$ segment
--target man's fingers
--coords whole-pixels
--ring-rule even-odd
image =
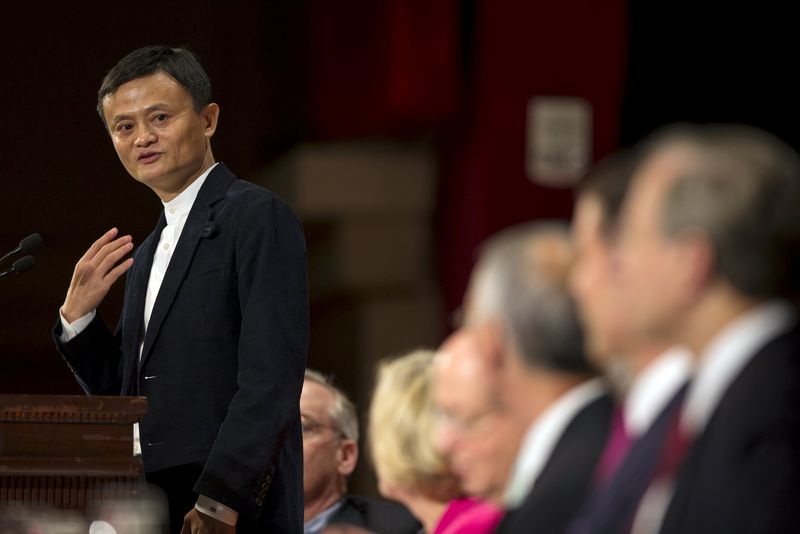
[[[109,230],[93,243],[79,261],[89,261],[94,258],[100,249],[108,243],[112,241],[119,231],[115,226]]]
[[[192,534],[192,528],[191,521],[192,523],[193,513],[192,515],[193,510],[191,510],[184,516],[183,525],[181,530],[181,534]]]
[[[105,281],[110,285],[114,283],[119,277],[130,269],[134,262],[133,258],[128,258],[113,269],[105,276]]]
[[[104,277],[108,275],[111,270],[118,264],[120,260],[132,250],[133,246],[132,242],[127,241],[114,248],[110,249],[97,266],[98,270]]]
[[[202,532],[206,532],[203,528],[203,523],[198,513],[194,508],[187,513],[184,517],[183,525],[181,530],[181,534],[190,534]]]
[[[98,267],[103,262],[108,255],[131,242],[133,238],[129,235],[125,235],[103,245],[88,262]]]

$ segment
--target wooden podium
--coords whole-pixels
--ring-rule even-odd
[[[15,505],[84,511],[98,498],[118,498],[138,487],[143,470],[140,458],[133,456],[133,423],[139,421],[146,412],[147,404],[145,397],[30,395],[0,395],[0,507]]]

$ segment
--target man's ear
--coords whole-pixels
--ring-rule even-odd
[[[708,237],[698,232],[692,232],[678,238],[674,248],[675,252],[673,263],[673,267],[679,274],[682,288],[686,290],[688,298],[694,299],[699,292],[714,280],[716,271],[713,247]]]
[[[359,452],[358,444],[354,440],[343,438],[341,441],[338,452],[337,471],[339,474],[346,477],[351,475],[355,468],[358,460]]]
[[[209,138],[213,136],[217,127],[220,109],[217,103],[210,103],[202,110],[200,114],[204,124],[204,135]]]

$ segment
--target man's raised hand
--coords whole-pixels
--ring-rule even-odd
[[[92,245],[76,264],[66,298],[60,312],[65,320],[70,323],[96,309],[107,294],[114,282],[133,265],[133,258],[122,259],[133,249],[132,237],[128,235],[117,237],[118,229],[113,227],[96,241]]]

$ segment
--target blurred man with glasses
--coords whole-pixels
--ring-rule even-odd
[[[304,534],[317,534],[331,524],[346,524],[360,526],[374,532],[392,534],[415,534],[421,526],[406,509],[399,504],[353,495],[347,493],[347,480],[356,467],[359,454],[359,429],[355,407],[342,391],[332,385],[329,379],[317,371],[306,370],[304,383],[300,399],[301,425],[303,438],[304,468],[303,484],[304,492]]]

